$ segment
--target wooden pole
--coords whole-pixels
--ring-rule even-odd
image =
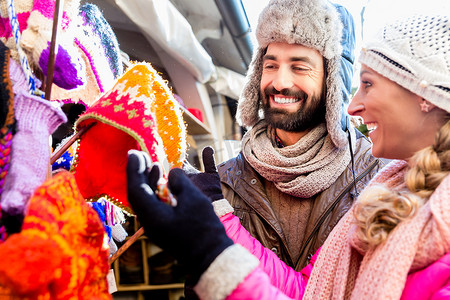
[[[49,59],[47,72],[46,76],[45,87],[45,99],[50,100],[51,94],[51,90],[53,81],[55,61],[55,58],[57,54],[58,45],[57,40],[57,34],[60,23],[62,16],[63,9],[62,8],[64,4],[64,0],[55,0],[55,9],[54,13],[52,31],[52,35],[50,47]]]
[[[96,123],[92,123],[84,127],[82,127],[68,140],[61,147],[57,152],[52,155],[50,161],[50,165],[53,165],[57,159],[59,159],[70,146],[78,139],[88,130]]]
[[[122,245],[109,259],[109,263],[110,265],[121,255],[135,242],[137,241],[139,237],[141,237],[144,233],[144,228],[142,227]]]

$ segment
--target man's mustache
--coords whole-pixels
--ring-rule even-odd
[[[294,90],[287,88],[280,91],[279,91],[272,86],[267,86],[264,90],[265,95],[267,95],[280,94],[284,96],[291,97],[299,98],[304,100],[307,99],[308,95],[304,92],[301,90]]]

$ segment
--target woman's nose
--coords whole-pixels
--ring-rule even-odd
[[[360,95],[359,91],[357,91],[348,107],[348,111],[349,115],[355,116],[359,116],[364,109],[364,106],[361,100],[362,99]]]

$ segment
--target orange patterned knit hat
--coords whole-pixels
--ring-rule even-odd
[[[89,201],[95,201],[102,197],[122,208],[126,213],[133,214],[127,199],[126,180],[126,166],[128,149],[137,149],[147,152],[152,160],[171,167],[181,167],[185,158],[186,146],[186,131],[180,107],[165,82],[148,63],[140,63],[130,67],[122,77],[118,79],[114,87],[100,98],[77,120],[76,125],[77,130],[92,123],[97,123],[80,138],[79,146],[73,167],[78,185],[84,197]]]
[[[9,289],[12,296],[22,299],[112,299],[108,292],[107,275],[109,269],[107,239],[103,226],[98,215],[84,200],[71,173],[64,171],[51,178],[36,190],[30,201],[21,232],[10,236],[0,247],[0,256],[8,258],[0,264],[0,286]]]

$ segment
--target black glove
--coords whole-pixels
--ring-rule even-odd
[[[204,148],[202,152],[202,156],[203,164],[205,172],[203,173],[199,171],[187,163],[183,167],[183,169],[186,173],[189,178],[195,185],[198,188],[213,202],[217,200],[225,199],[222,192],[220,178],[216,166],[214,156],[214,149],[208,146]]]
[[[129,153],[127,169],[128,199],[130,204],[144,228],[146,234],[151,241],[169,253],[188,269],[196,283],[201,275],[222,251],[234,243],[228,236],[223,226],[214,211],[209,199],[199,191],[185,175],[182,169],[174,169],[169,172],[168,186],[173,195],[177,198],[178,203],[175,208],[160,201],[149,186],[149,182],[156,182],[160,174],[153,167],[149,174],[150,178],[146,176],[147,163],[142,152],[133,151]]]

